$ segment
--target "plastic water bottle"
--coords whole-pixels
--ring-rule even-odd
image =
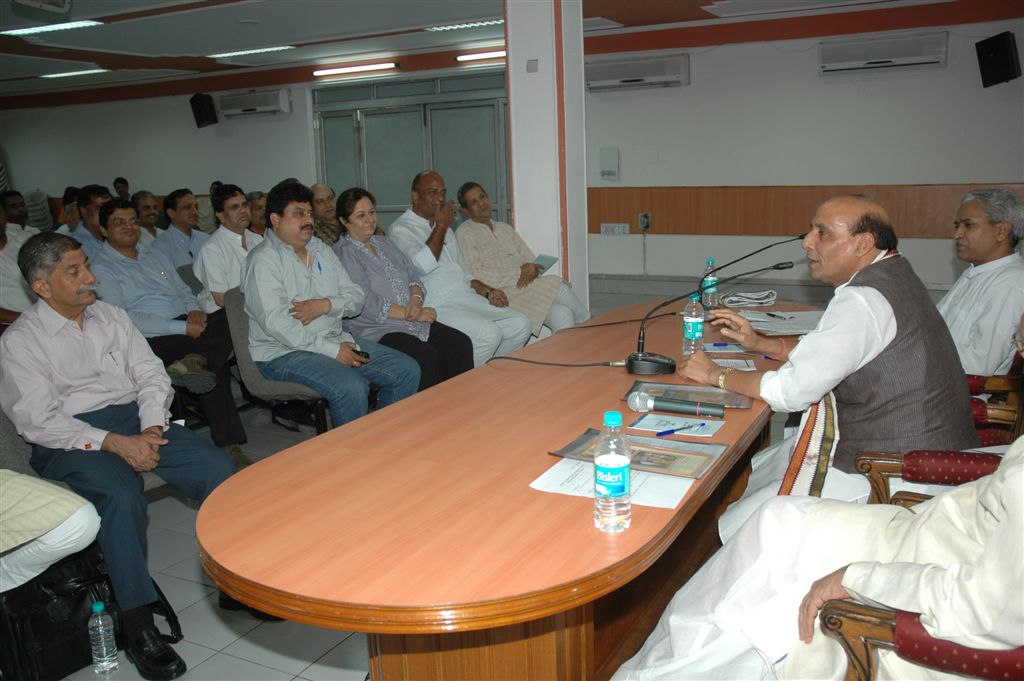
[[[695,293],[690,296],[690,299],[683,312],[683,337],[682,356],[687,357],[702,349],[704,320],[704,310],[701,304],[699,295]]]
[[[595,479],[594,484],[594,518],[595,526],[602,531],[611,533],[623,531],[629,527],[631,522],[630,487],[630,468],[631,458],[630,449],[622,430],[622,414],[617,411],[606,411],[603,416],[604,428],[595,445],[594,456]]]
[[[708,258],[706,262],[707,264],[704,274],[701,302],[705,310],[716,309],[719,305],[718,280],[716,275],[713,271],[715,267],[715,262],[713,258]]]
[[[107,674],[118,669],[118,654],[112,617],[106,612],[104,601],[95,601],[92,606],[92,611],[88,623],[88,629],[91,646],[94,672],[98,674]]]

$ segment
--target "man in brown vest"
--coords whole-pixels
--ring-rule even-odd
[[[867,497],[867,482],[853,468],[853,457],[862,450],[905,451],[922,448],[964,449],[978,444],[969,409],[966,379],[948,330],[919,278],[896,248],[898,240],[884,208],[865,196],[841,196],[828,200],[819,207],[803,243],[812,278],[837,288],[817,328],[792,348],[781,339],[759,336],[745,319],[728,309],[710,313],[711,324],[746,348],[785,361],[777,371],[729,372],[710,361],[702,352],[681,363],[680,376],[764,400],[776,411],[803,411],[831,393],[835,399],[837,447],[819,496],[852,501]],[[746,493],[721,517],[720,530],[724,541],[764,500],[778,493],[796,443],[791,438],[756,455]]]

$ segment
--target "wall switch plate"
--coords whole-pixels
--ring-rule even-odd
[[[603,235],[625,236],[629,235],[629,223],[601,223],[600,227],[601,229],[600,233]]]
[[[638,214],[638,226],[640,230],[648,230],[651,226],[651,214],[648,212],[642,212]]]

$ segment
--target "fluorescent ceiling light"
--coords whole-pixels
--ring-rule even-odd
[[[445,25],[429,27],[424,30],[433,32],[455,30],[489,26],[504,24],[504,19],[496,19],[494,20],[488,20]]]
[[[507,55],[505,50],[501,50],[499,51],[495,51],[463,55],[456,56],[456,61],[465,62],[497,58],[503,58]]]
[[[96,26],[102,25],[102,22],[87,20],[44,25],[27,28],[9,30],[0,32],[0,35],[5,35],[14,36],[35,34],[47,32],[66,30]]]
[[[207,55],[207,58],[213,59],[235,57],[239,56],[256,54],[282,51],[294,49],[294,46],[282,46],[254,49],[230,52]]]
[[[85,70],[52,74],[45,74],[38,76],[41,78],[56,78],[69,77],[93,74],[108,72],[108,69],[88,69],[90,70]]]
[[[386,63],[381,63],[360,65],[317,70],[313,72],[314,77],[337,75],[351,73],[385,70],[395,68],[400,65],[395,62],[390,62]]]

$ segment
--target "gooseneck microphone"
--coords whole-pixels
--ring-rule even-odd
[[[720,270],[760,253],[773,247],[802,240],[807,236],[807,231],[804,234],[769,244],[724,264],[704,273],[698,283],[697,292],[703,294],[705,286],[705,281],[708,276],[715,273]]]
[[[700,416],[724,417],[724,409],[723,405],[656,397],[642,391],[637,391],[629,394],[627,401],[629,407],[633,412],[644,413],[654,410]]]
[[[702,289],[698,288],[680,296],[664,301],[653,308],[641,319],[638,335],[637,351],[630,354],[626,360],[626,368],[628,373],[639,375],[661,375],[674,373],[677,364],[672,358],[656,353],[648,353],[644,351],[645,339],[645,325],[647,320],[658,310],[668,305],[688,297],[694,293],[700,293]],[[723,279],[718,283],[723,284],[738,278],[760,273],[769,270],[781,270],[793,268],[793,261],[785,261],[773,265],[742,273]]]

